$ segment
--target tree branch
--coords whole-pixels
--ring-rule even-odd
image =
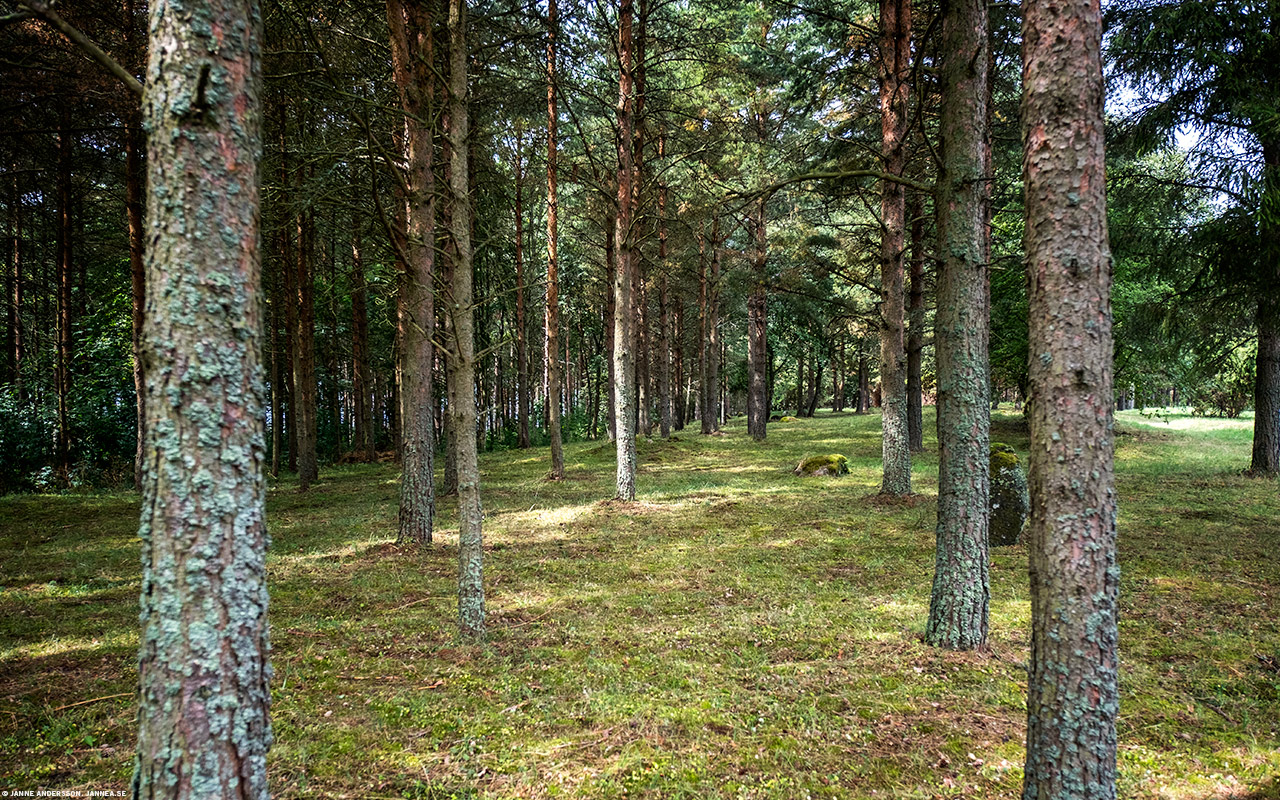
[[[18,0],[21,5],[62,33],[73,43],[78,46],[113,75],[122,81],[133,94],[140,98],[143,94],[143,86],[132,74],[79,30],[66,21],[52,8],[52,4],[41,0]]]

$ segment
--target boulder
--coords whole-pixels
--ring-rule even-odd
[[[990,508],[989,543],[993,546],[1004,546],[1017,544],[1028,517],[1029,507],[1028,483],[1019,458],[1013,447],[1003,443],[993,442],[990,447]]]
[[[795,475],[815,475],[832,476],[848,474],[847,457],[837,454],[808,457],[801,461],[794,471]]]

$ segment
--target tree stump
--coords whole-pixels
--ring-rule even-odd
[[[990,447],[990,508],[989,543],[993,546],[1006,546],[1018,543],[1029,512],[1029,499],[1027,479],[1017,455],[1012,446],[994,441]]]

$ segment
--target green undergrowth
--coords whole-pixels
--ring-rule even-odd
[[[1021,780],[1029,609],[1024,547],[997,548],[992,557],[991,648],[980,655],[939,652],[921,643],[932,576],[937,457],[931,437],[915,460],[914,499],[879,499],[879,417],[837,413],[770,426],[767,442],[753,443],[737,420],[720,436],[681,430],[674,441],[641,441],[638,501],[611,503],[613,445],[590,443],[566,447],[566,480],[548,483],[545,448],[483,456],[489,638],[482,647],[455,638],[456,527],[452,500],[443,500],[436,543],[422,552],[394,545],[398,476],[390,465],[332,467],[306,495],[285,479],[270,489],[274,747],[270,767],[276,798],[593,798],[1017,797]],[[1146,798],[1280,798],[1280,612],[1280,499],[1276,483],[1243,477],[1251,440],[1248,422],[1148,416],[1119,414],[1117,468],[1120,509],[1122,704],[1120,724],[1120,796]],[[0,784],[7,788],[126,789],[132,762],[138,576],[137,507],[133,495],[0,498]],[[851,473],[835,482],[793,476],[799,460],[816,452],[845,454]],[[1027,433],[1020,416],[996,415],[992,437],[1027,455]]]

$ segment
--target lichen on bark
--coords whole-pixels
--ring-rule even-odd
[[[943,3],[941,72],[943,104],[940,123],[942,159],[936,199],[939,263],[935,344],[937,359],[937,434],[939,445],[939,492],[936,533],[936,560],[926,640],[934,646],[968,650],[985,645],[989,610],[988,497],[989,388],[987,266],[985,260],[984,163],[987,50],[987,14],[984,0],[949,0]]]
[[[1103,139],[1103,93],[1099,7],[1090,0],[1068,0],[1052,4],[1027,3],[1024,7],[1022,128],[1029,308],[1030,458],[1031,515],[1028,536],[1032,608],[1031,657],[1028,684],[1028,732],[1023,796],[1025,800],[1114,799],[1118,699],[1116,515],[1113,469],[1111,263],[1107,233]]]
[[[141,521],[142,567],[139,730],[133,789],[134,797],[267,797],[266,753],[270,744],[267,612],[263,404],[257,170],[261,146],[258,96],[260,11],[257,2],[197,2],[181,7],[158,2],[151,9],[151,40],[144,109],[148,133],[147,300],[143,339],[147,395],[147,424]]]

